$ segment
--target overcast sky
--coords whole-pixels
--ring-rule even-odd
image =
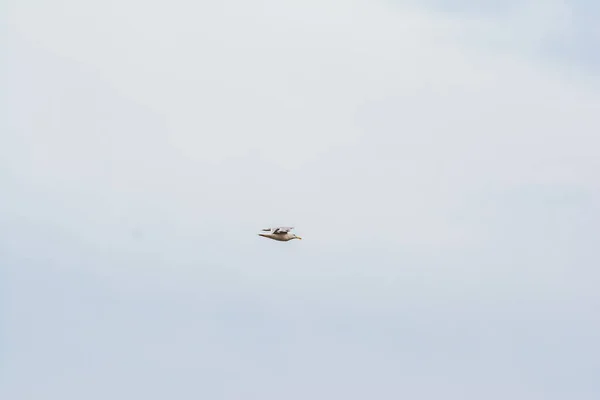
[[[600,29],[600,7],[596,1],[305,0],[301,1],[151,2],[136,0],[77,1],[10,0],[2,4],[0,151],[0,398],[13,400],[198,399],[320,399],[593,400],[600,398],[600,258],[598,254],[600,214]],[[290,224],[304,240],[281,243],[257,237],[259,228]]]

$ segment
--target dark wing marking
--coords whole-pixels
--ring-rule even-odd
[[[278,227],[272,232],[275,234],[283,234],[287,233],[291,230],[295,228],[291,227]]]

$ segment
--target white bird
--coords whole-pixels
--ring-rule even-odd
[[[289,241],[295,239],[301,240],[302,238],[289,231],[295,228],[291,227],[278,227],[274,228],[261,229],[264,232],[269,232],[267,233],[260,233],[257,235],[264,237],[279,241]]]

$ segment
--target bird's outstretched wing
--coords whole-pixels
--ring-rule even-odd
[[[261,230],[267,232],[271,232],[274,234],[283,234],[287,233],[293,229],[295,229],[292,227],[277,227],[273,228],[266,228]]]

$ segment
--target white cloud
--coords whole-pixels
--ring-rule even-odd
[[[241,382],[239,390],[271,388],[272,361],[289,357],[289,372],[275,389],[279,398],[299,375],[312,379],[307,387],[328,391],[366,375],[368,384],[349,385],[346,394],[380,384],[382,394],[398,394],[393,375],[398,368],[413,372],[415,394],[433,382],[457,395],[466,386],[479,399],[502,377],[503,393],[548,394],[548,376],[581,364],[584,372],[572,380],[593,391],[595,380],[586,378],[595,357],[576,354],[593,339],[567,343],[580,332],[597,333],[592,304],[597,303],[595,239],[598,195],[597,118],[600,102],[597,82],[532,56],[542,37],[570,28],[559,1],[516,12],[503,19],[442,14],[403,6],[363,1],[247,2],[150,4],[137,1],[84,3],[66,0],[51,3],[14,2],[9,15],[8,104],[0,156],[0,220],[1,264],[9,266],[12,357],[19,394],[35,378],[80,362],[70,338],[96,356],[80,377],[103,376],[132,391],[134,387],[119,376],[136,369],[138,382],[155,382],[166,366],[180,362],[194,372],[215,362],[223,368],[213,373],[217,382],[248,370],[260,371]],[[281,246],[254,236],[257,229],[276,224],[294,224],[305,240]],[[197,393],[197,376],[181,379],[181,393]],[[90,389],[53,379],[52,394],[67,386],[77,392]],[[51,333],[32,347],[23,331]],[[139,369],[137,364],[151,346],[158,356]],[[258,343],[280,333],[280,350]],[[311,358],[324,353],[325,367],[314,370]],[[545,362],[558,347],[561,362]],[[321,377],[340,367],[332,382]],[[125,360],[119,373],[108,363]],[[45,363],[32,371],[29,366],[41,357]],[[65,318],[53,322],[57,308]],[[457,366],[457,357],[473,357]],[[422,396],[441,397],[433,389]]]

